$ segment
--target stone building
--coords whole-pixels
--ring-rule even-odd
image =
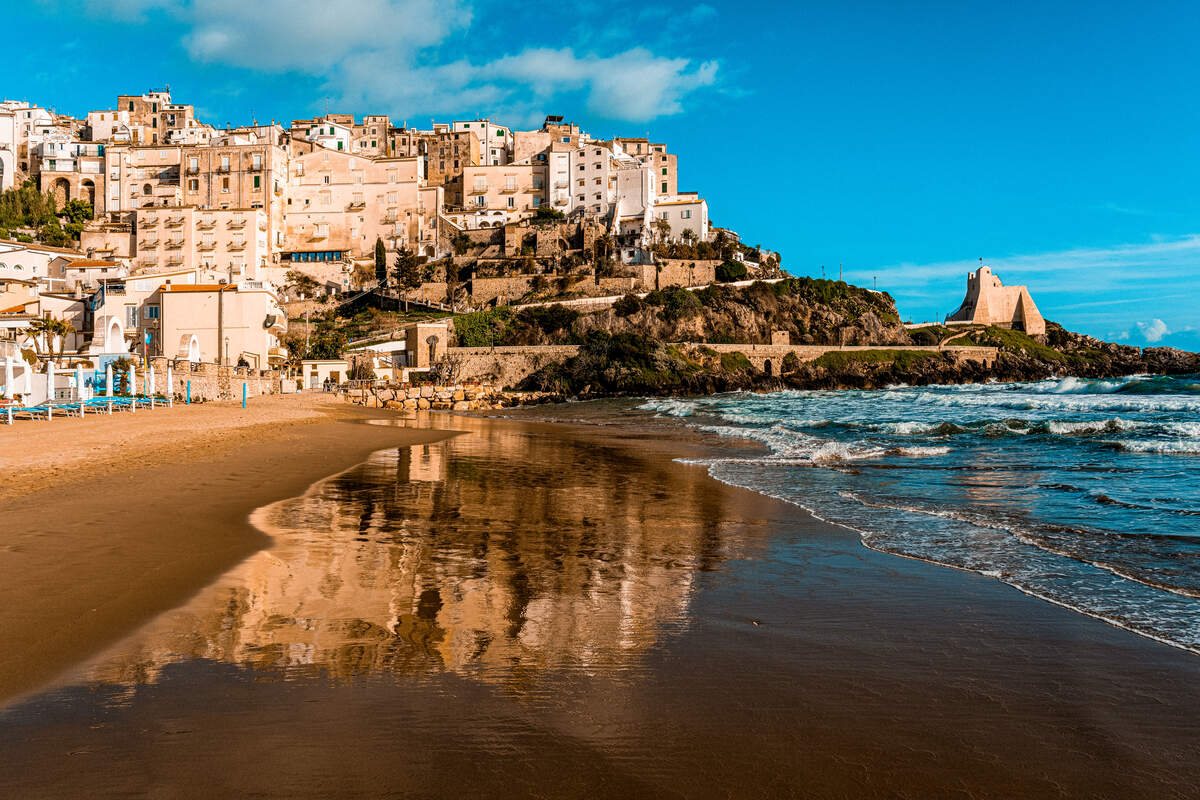
[[[407,248],[429,256],[435,255],[437,247],[437,213],[443,202],[441,187],[421,185],[419,158],[369,158],[325,148],[319,148],[291,159],[291,173],[286,189],[288,202],[281,257],[285,262],[332,261],[373,255],[376,238],[382,240],[389,251]]]
[[[992,325],[1020,330],[1032,335],[1045,334],[1046,328],[1044,319],[1038,310],[1026,286],[1003,286],[999,278],[986,265],[968,275],[966,296],[958,310],[947,318],[947,322],[971,323],[985,325]]]

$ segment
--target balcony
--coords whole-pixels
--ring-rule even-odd
[[[157,215],[147,215],[138,222],[143,227],[156,227],[159,221]]]
[[[194,166],[188,165],[185,170],[186,174],[191,175],[198,175],[201,171],[199,166]]]
[[[251,162],[251,164],[247,167],[247,171],[256,172],[262,171],[263,167],[262,162]]]
[[[473,195],[483,195],[487,193],[488,187],[485,185],[481,187],[477,185],[466,194]]]
[[[197,228],[201,230],[213,230],[216,226],[216,221],[212,219],[202,219],[197,222]]]
[[[231,172],[231,166],[228,164],[222,164],[217,166],[215,171],[219,173],[227,173]]]
[[[237,230],[244,229],[246,225],[246,222],[244,218],[233,218],[228,222],[227,227],[231,230]]]
[[[347,205],[347,211],[355,211],[364,210],[366,206],[365,201],[353,201]]]
[[[170,217],[165,220],[164,223],[167,227],[181,227],[185,221],[185,219],[182,215],[178,217]]]
[[[328,238],[328,234],[327,230],[319,229],[319,228],[312,231],[309,237],[310,240],[322,240]]]
[[[182,258],[183,257],[173,256],[166,261],[166,265],[169,267],[175,267],[182,266],[184,262]]]
[[[216,249],[216,245],[215,242],[209,241],[202,241],[197,247],[198,250],[203,251],[212,251]]]
[[[184,243],[183,239],[172,239],[166,241],[165,246],[168,249],[181,249]]]
[[[138,242],[138,249],[156,249],[159,243],[157,239],[151,240],[148,239]]]
[[[228,250],[233,251],[241,251],[245,250],[246,246],[246,241],[233,241],[228,244]]]

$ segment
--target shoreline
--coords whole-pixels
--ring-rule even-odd
[[[8,440],[0,466],[7,476],[0,490],[6,524],[0,538],[0,573],[22,577],[0,582],[0,638],[10,645],[0,655],[0,707],[33,691],[170,608],[176,607],[248,556],[270,545],[270,538],[250,524],[249,517],[257,508],[300,492],[329,474],[352,467],[378,448],[435,441],[453,434],[437,430],[410,430],[358,424],[378,413],[330,403],[326,397],[282,398],[257,401],[244,418],[240,405],[217,403],[124,415],[34,423],[14,431],[25,440]],[[41,446],[41,451],[18,457],[21,446]],[[155,441],[152,451],[129,452]],[[62,448],[75,448],[64,458]]]
[[[415,780],[418,793],[451,797],[505,785],[513,795],[576,795],[602,787],[628,795],[724,796],[740,785],[817,796],[941,795],[956,789],[977,796],[1082,794],[1127,796],[1154,785],[1163,797],[1182,797],[1200,774],[1200,666],[1193,656],[1033,597],[989,577],[867,548],[852,529],[821,520],[795,504],[718,481],[680,458],[713,453],[706,441],[662,430],[554,421],[428,415],[416,423],[442,425],[442,484],[470,486],[499,501],[508,491],[535,528],[562,526],[561,513],[542,508],[546,498],[595,486],[641,508],[627,524],[647,513],[701,515],[682,524],[719,539],[701,559],[669,543],[651,563],[697,563],[684,621],[661,628],[634,660],[636,683],[606,677],[604,662],[584,672],[544,663],[512,685],[506,658],[496,661],[496,678],[446,659],[414,673],[396,672],[390,659],[355,661],[357,669],[294,673],[243,659],[262,650],[271,629],[241,631],[236,637],[248,650],[214,652],[211,644],[127,687],[71,685],[7,707],[0,717],[0,738],[34,774],[14,777],[29,797],[90,786],[102,794],[191,786],[197,796],[240,789],[270,797],[335,790],[344,796],[367,797]],[[127,667],[111,674],[137,676],[169,614],[132,634]],[[472,515],[450,528],[514,525],[501,502],[457,506]],[[533,455],[562,451],[602,472],[595,479],[536,465]],[[319,501],[341,474],[329,469],[293,497]],[[297,564],[281,533],[258,560]],[[156,743],[164,727],[205,734],[166,748]],[[174,613],[185,629],[207,605],[192,600]],[[379,434],[429,431],[386,425],[342,425]],[[371,458],[342,472],[370,472],[384,446],[367,447]],[[645,572],[644,564],[616,561],[630,581]],[[413,748],[449,752],[426,765]],[[146,777],[119,766],[131,759],[153,770]],[[627,732],[613,744],[598,732],[614,725]],[[377,646],[368,644],[330,645],[337,654]],[[480,733],[455,721],[479,719],[490,721]],[[540,697],[553,697],[554,715],[538,712]],[[489,730],[515,752],[498,756]],[[356,757],[325,742],[353,741]],[[651,519],[641,536],[670,529]],[[509,465],[527,462],[533,475],[516,475]],[[279,491],[258,509],[286,504]],[[101,714],[99,731],[77,724]],[[415,507],[405,518],[419,524],[425,512]],[[225,596],[214,583],[210,607]],[[576,763],[569,776],[553,764]],[[570,514],[582,503],[563,498]]]

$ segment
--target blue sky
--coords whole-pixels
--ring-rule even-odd
[[[652,134],[680,154],[680,189],[702,191],[715,222],[780,252],[792,273],[835,276],[840,262],[847,280],[891,291],[907,319],[926,320],[953,310],[961,299],[967,273],[982,258],[1008,283],[1027,283],[1046,317],[1106,339],[1200,349],[1200,294],[1194,274],[1200,263],[1200,4],[1193,2],[743,2],[542,4],[473,0],[35,0],[5,8],[8,30],[55,32],[9,38],[0,92],[75,114],[111,106],[117,94],[170,84],[177,101],[193,103],[211,124],[288,119],[322,111],[383,112],[411,124],[485,114],[535,126],[547,112],[563,114],[597,136]]]

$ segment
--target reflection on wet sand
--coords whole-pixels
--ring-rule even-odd
[[[366,463],[315,485],[307,494],[258,510],[253,521],[272,535],[276,544],[245,561],[181,608],[164,615],[102,657],[87,669],[87,680],[131,684],[154,681],[165,665],[192,658],[246,664],[265,676],[326,675],[338,679],[369,673],[425,674],[447,670],[516,688],[545,670],[580,670],[619,678],[636,673],[639,655],[688,623],[689,605],[699,574],[740,553],[763,526],[725,512],[701,469],[683,469],[663,459],[639,459],[630,449],[561,439],[536,428],[461,420],[468,433],[442,443],[378,452]]]

